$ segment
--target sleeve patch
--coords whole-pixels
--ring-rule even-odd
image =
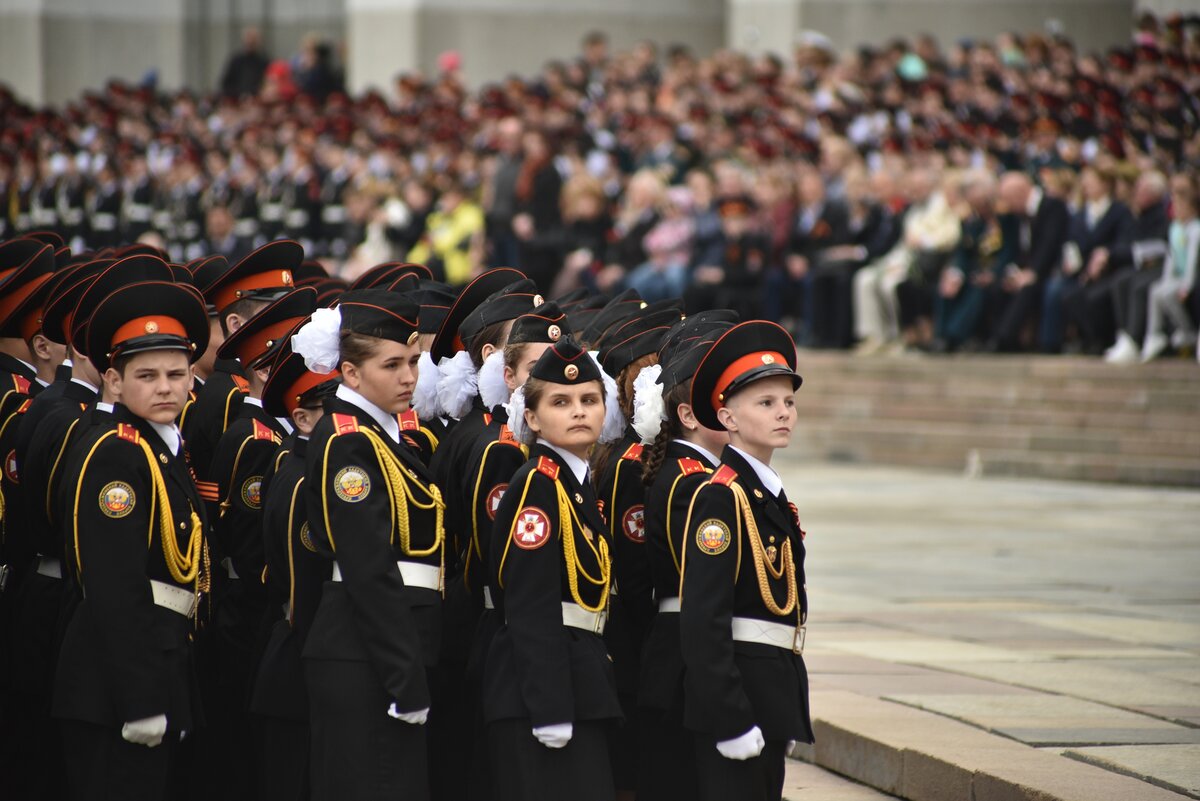
[[[103,487],[99,495],[99,504],[100,510],[105,516],[116,519],[123,518],[132,512],[136,503],[136,497],[133,489],[129,484],[118,481],[114,481],[107,484]]]
[[[550,521],[545,512],[536,507],[529,506],[524,508],[518,513],[514,522],[512,537],[514,543],[520,548],[526,550],[534,550],[540,548],[550,539]]]
[[[315,553],[317,550],[311,538],[309,526],[307,521],[304,521],[301,525],[299,533],[299,538],[303,546],[309,551]]]
[[[711,555],[718,555],[722,553],[729,547],[731,536],[729,527],[722,521],[714,518],[710,518],[702,522],[697,529],[696,538],[697,545],[702,552]]]
[[[645,533],[644,510],[644,506],[640,504],[631,507],[626,511],[623,517],[622,526],[625,536],[630,540],[636,543],[644,543],[646,538]]]
[[[485,507],[489,519],[494,520],[502,499],[509,485],[506,483],[500,483],[493,487],[486,498]]]
[[[3,468],[4,475],[12,484],[19,484],[19,477],[18,462],[14,448],[4,457]]]
[[[261,492],[262,476],[250,476],[243,484],[241,488],[241,497],[244,503],[248,508],[256,510],[261,508],[262,502]]]
[[[333,489],[338,498],[349,503],[356,503],[362,501],[368,496],[371,489],[370,480],[366,470],[357,466],[349,466],[339,471],[333,481]]]

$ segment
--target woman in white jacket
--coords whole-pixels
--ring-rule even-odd
[[[1148,362],[1159,356],[1169,343],[1182,348],[1197,341],[1196,327],[1185,306],[1186,299],[1196,285],[1197,261],[1200,257],[1200,205],[1195,178],[1187,174],[1178,174],[1171,179],[1171,196],[1172,220],[1168,233],[1168,250],[1162,277],[1151,286],[1148,299],[1147,333],[1142,352],[1142,362]],[[1168,318],[1174,327],[1174,333],[1169,341],[1164,326]]]

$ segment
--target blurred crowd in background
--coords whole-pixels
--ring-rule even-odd
[[[788,59],[723,51],[706,54],[645,42],[616,53],[601,33],[585,37],[578,58],[548,63],[536,77],[508,77],[472,92],[462,83],[459,53],[443,53],[436,75],[399,75],[389,93],[346,94],[337,45],[312,35],[293,58],[272,60],[250,29],[214,94],[112,83],[62,108],[31,108],[0,87],[0,240],[34,230],[56,230],[78,251],[140,241],[160,246],[177,262],[220,253],[235,261],[266,240],[295,238],[334,275],[349,280],[371,266],[394,258],[427,264],[439,279],[460,286],[485,267],[517,266],[554,297],[582,285],[608,292],[632,286],[648,301],[682,296],[689,311],[720,306],[783,323],[804,346],[874,352],[974,350],[1095,353],[1119,363],[1194,351],[1200,303],[1194,290],[1200,239],[1200,15],[1135,19],[1129,44],[1101,53],[1080,53],[1062,33],[1006,34],[989,41],[938,42],[926,37],[840,53],[820,34],[802,33]]]

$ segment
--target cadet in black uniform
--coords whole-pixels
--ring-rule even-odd
[[[725,331],[700,361],[691,388],[691,408],[701,426],[727,429],[730,439],[717,470],[696,492],[688,515],[682,568],[680,631],[685,670],[685,725],[695,733],[698,798],[778,801],[782,795],[787,741],[812,742],[807,676],[802,653],[806,608],[803,535],[794,506],[789,505],[779,475],[768,465],[775,449],[787,447],[796,418],[794,395],[802,380],[795,371],[796,351],[789,334],[773,322],[749,321]]]
[[[180,738],[200,723],[193,715],[195,693],[190,651],[193,614],[207,583],[203,506],[184,461],[179,432],[174,424],[191,384],[190,360],[205,347],[208,328],[202,297],[189,286],[149,281],[130,284],[111,294],[96,307],[87,328],[85,352],[103,374],[108,389],[121,400],[113,410],[112,425],[95,427],[72,447],[66,471],[76,479],[64,483],[58,501],[73,521],[71,558],[84,596],[68,627],[57,666],[53,712],[62,723],[68,778],[74,798],[166,799],[169,767]]]
[[[292,350],[289,337],[275,357],[262,395],[263,409],[270,415],[290,418],[296,433],[285,441],[263,479],[263,546],[266,563],[266,588],[268,611],[279,610],[257,667],[249,710],[262,721],[261,754],[257,797],[265,800],[300,801],[309,797],[309,727],[308,700],[301,659],[304,642],[319,603],[322,583],[330,578],[330,562],[318,553],[312,539],[304,495],[305,465],[309,437],[323,414],[322,402],[336,391],[336,372],[314,373],[306,369],[303,358]]]
[[[206,704],[211,742],[220,769],[222,793],[228,798],[257,797],[253,766],[255,760],[247,715],[256,651],[268,606],[262,576],[265,563],[262,534],[263,480],[284,437],[291,433],[291,419],[278,419],[263,408],[261,396],[269,371],[269,357],[298,324],[316,309],[316,291],[308,286],[289,292],[260,310],[225,340],[216,356],[241,364],[249,386],[235,418],[217,443],[210,472],[218,487],[219,509],[213,522],[214,548],[226,573],[214,589],[212,629],[216,674]],[[280,611],[276,606],[270,622],[279,619]]]
[[[316,373],[337,367],[343,381],[314,430],[307,450],[305,488],[310,539],[323,555],[336,560],[304,647],[303,660],[310,705],[313,799],[428,799],[429,789],[425,724],[431,709],[427,671],[434,666],[439,650],[444,547],[442,496],[422,462],[402,440],[396,415],[407,410],[417,378],[419,306],[402,295],[372,288],[345,293],[336,309],[317,311],[292,339],[294,349]]]
[[[611,541],[587,477],[587,455],[602,434],[606,404],[602,374],[593,358],[570,340],[562,339],[538,359],[527,383],[512,396],[514,434],[523,441],[533,440],[529,460],[514,476],[496,514],[491,550],[493,600],[505,623],[497,633],[489,651],[485,675],[484,707],[495,801],[586,801],[615,798],[608,750],[609,727],[621,717],[610,660],[602,638],[612,579]]]
[[[653,583],[653,601],[658,609],[642,649],[637,701],[642,746],[636,797],[641,801],[691,801],[697,794],[692,735],[683,728],[683,663],[679,642],[679,584],[687,511],[695,491],[719,464],[719,454],[729,440],[725,430],[714,431],[699,424],[690,408],[691,379],[700,360],[720,332],[730,327],[732,322],[694,321],[692,317],[674,327],[659,352],[661,371],[655,383],[638,387],[634,425],[647,444],[642,454],[645,495],[645,548]],[[697,317],[715,314],[703,311]]]

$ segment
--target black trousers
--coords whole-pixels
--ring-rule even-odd
[[[259,768],[259,781],[258,798],[262,801],[307,801],[310,794],[309,761],[310,733],[308,723],[265,716],[259,719],[262,734],[261,761]]]
[[[1063,296],[1063,306],[1066,322],[1075,325],[1085,348],[1091,352],[1113,343],[1116,330],[1116,319],[1113,301],[1114,288],[1126,277],[1127,271],[1123,270],[1094,281],[1079,283],[1066,290]]]
[[[989,306],[992,325],[991,337],[999,349],[1005,351],[1015,351],[1021,349],[1021,333],[1025,325],[1039,308],[1040,299],[1042,294],[1042,284],[1036,283],[1024,287],[1014,293],[1005,292],[997,286],[993,288],[989,296]]]
[[[425,727],[393,719],[387,713],[391,701],[370,664],[365,662],[304,659],[304,666],[310,704],[311,743],[310,748],[312,797],[315,801],[396,801],[429,801],[430,791]]]
[[[683,727],[682,686],[670,710],[653,710],[644,708],[640,710],[642,741],[639,782],[636,796],[639,801],[694,801],[698,794],[694,739],[694,734]]]
[[[493,784],[492,801],[614,801],[615,794],[608,752],[609,723],[600,721],[578,721],[574,723],[572,740],[562,749],[552,749],[541,744],[532,734],[532,727],[529,719],[509,719],[488,724],[488,737]]]
[[[77,721],[61,721],[61,727],[71,799],[75,801],[162,801],[168,798],[168,777],[178,744],[179,733],[168,731],[160,745],[153,748],[126,742],[121,736],[119,727],[108,727]]]
[[[846,261],[819,263],[812,271],[810,290],[812,298],[811,331],[814,346],[825,348],[847,348],[853,343],[853,305],[852,296],[854,275],[861,266],[858,262]]]
[[[716,739],[706,735],[696,735],[694,740],[695,748],[696,772],[699,791],[695,797],[698,801],[781,801],[785,774],[785,755],[786,741],[767,741],[763,752],[757,757],[746,760],[731,760],[721,755],[716,747]]]
[[[1111,299],[1117,328],[1126,332],[1136,341],[1140,343],[1145,335],[1149,287],[1162,276],[1162,265],[1124,272],[1111,285]]]

